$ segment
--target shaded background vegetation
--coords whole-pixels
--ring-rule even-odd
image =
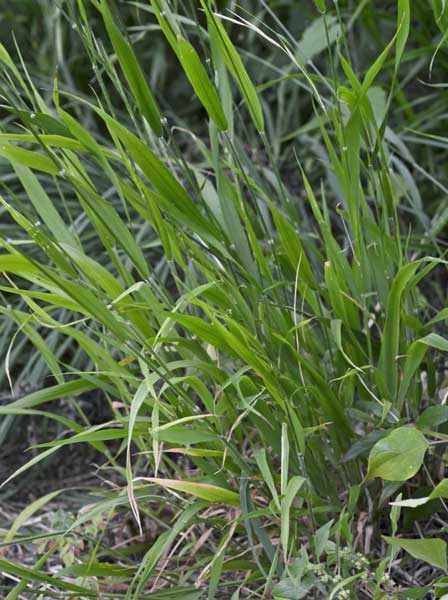
[[[167,123],[167,148],[156,144],[142,127],[132,97],[121,74],[110,78],[102,54],[117,64],[102,16],[94,5],[85,2],[89,25],[96,38],[96,57],[88,51],[76,1],[38,1],[0,5],[0,39],[16,62],[22,62],[45,102],[51,106],[56,75],[63,107],[105,147],[115,149],[104,120],[74,96],[92,101],[98,95],[118,120],[154,146],[168,164],[175,164],[180,178],[196,191],[189,177],[213,172],[200,141],[210,150],[208,118],[159,27],[148,2],[108,2],[120,29],[126,32]],[[443,28],[428,0],[412,1],[410,34],[393,88],[394,54],[389,55],[368,94],[374,110],[381,117],[392,89],[383,156],[377,155],[372,166],[364,149],[360,184],[381,232],[368,219],[370,238],[385,246],[384,273],[392,281],[400,263],[428,256],[444,258],[448,239],[447,100],[444,88],[448,63],[448,52],[442,42]],[[367,561],[366,572],[371,578],[387,550],[380,534],[390,532],[388,501],[402,491],[424,493],[444,476],[444,452],[434,451],[425,473],[405,490],[391,482],[361,495],[356,515],[350,502],[356,503],[368,453],[385,431],[396,426],[392,415],[380,410],[355,382],[336,339],[327,339],[326,319],[343,319],[343,343],[353,344],[353,354],[378,358],[385,317],[384,306],[390,283],[384,283],[384,297],[365,304],[381,325],[362,340],[365,330],[349,329],[332,298],[322,317],[306,305],[300,315],[304,323],[316,319],[324,332],[310,339],[304,353],[344,403],[353,431],[348,445],[326,428],[329,414],[319,413],[313,402],[304,409],[309,453],[291,460],[293,471],[310,477],[313,486],[306,501],[316,512],[339,520],[331,539],[342,540],[347,565],[341,569],[329,560],[328,573],[351,577],[355,561]],[[297,163],[297,155],[321,206],[329,206],[328,223],[351,266],[353,258],[344,194],[335,176],[321,126],[316,98],[287,56],[255,30],[228,21],[224,22],[259,93],[265,118],[266,145],[251,123],[245,103],[238,96],[233,100],[235,164],[225,166],[238,179],[237,165],[283,210],[310,258],[313,272],[322,289],[330,285],[324,274],[328,248],[322,240]],[[233,19],[231,10],[287,40],[325,101],[332,104],[336,87],[349,85],[337,53],[347,56],[360,81],[397,30],[396,7],[387,1],[339,2],[329,10],[326,34],[314,2],[255,2],[221,2],[220,10]],[[51,536],[70,527],[81,507],[112,498],[126,478],[124,447],[120,440],[111,440],[106,451],[98,444],[67,446],[2,489],[4,532],[25,505],[56,488],[74,486],[73,494],[55,499],[34,529],[30,526],[23,535]],[[151,489],[154,495],[142,517],[145,536],[141,537],[128,505],[116,514],[95,516],[75,534],[62,537],[48,570],[90,561],[119,564],[135,575],[137,566],[179,510],[178,499]],[[189,260],[174,267],[155,227],[123,202],[108,174],[90,156],[82,163],[92,183],[126,223],[151,268],[152,280],[163,310],[171,311],[183,293],[222,275],[188,248],[188,239],[202,248],[193,230],[179,244]],[[261,252],[274,276],[262,292],[256,290],[241,315],[253,311],[253,334],[274,365],[280,351],[274,303],[281,298],[286,311],[294,301],[296,274],[275,226],[264,228],[270,205],[244,180],[240,197],[246,199]],[[0,322],[1,400],[3,405],[55,384],[48,360],[12,311],[28,310],[22,296],[1,292],[5,310]],[[24,448],[65,436],[66,425],[40,416],[6,415],[0,425],[2,480],[31,458]],[[245,555],[248,534],[239,521],[225,574],[218,569],[206,578],[210,596],[229,598],[240,589],[242,598],[271,593],[264,589],[268,573]],[[430,331],[444,336],[446,320],[440,319],[429,329],[425,326],[446,307],[447,289],[446,264],[439,264],[410,295],[401,338],[409,343]],[[38,175],[49,197],[60,199],[63,217],[77,232],[85,253],[114,274],[118,266],[98,235],[69,178]],[[162,562],[161,588],[185,584],[193,599],[191,584],[226,540],[234,513],[210,514],[194,565],[180,554],[171,570]],[[237,431],[230,463],[242,455],[252,462],[255,506],[278,538],[278,524],[262,459],[253,457],[266,442],[262,419],[256,414],[246,429]],[[446,354],[434,347],[414,379],[398,424],[412,426],[426,407],[439,403],[446,387]],[[114,385],[110,381],[59,401],[58,413],[87,429],[116,418],[120,398],[110,391]],[[61,372],[90,373],[100,368],[75,340],[58,329],[40,331]],[[21,132],[26,121],[17,110],[31,114],[30,99],[3,73],[0,83],[2,132]],[[223,475],[215,474],[222,464],[166,458],[166,470],[225,484],[237,482],[238,464]],[[33,221],[39,219],[9,161],[1,159],[0,178],[4,198]],[[2,238],[37,261],[49,260],[2,206],[0,228]],[[190,39],[201,54],[208,56],[206,41],[199,28],[207,24],[196,2],[172,2],[174,12],[181,14]],[[423,589],[435,578],[432,567],[409,562],[393,571],[397,586]],[[417,530],[410,512],[401,521],[403,533],[413,535],[420,529],[444,535],[444,516],[431,521],[428,507],[419,509]],[[374,184],[388,169],[396,215],[385,215]],[[299,506],[294,532],[299,536],[329,522]],[[236,290],[249,280],[236,251],[227,240],[233,259],[224,264]],[[289,357],[275,380],[289,392],[294,389],[290,380],[304,376]],[[225,408],[233,421],[218,434],[225,438],[246,408],[236,392]],[[36,545],[14,545],[8,557],[31,566]],[[283,576],[275,598],[300,597],[290,572]],[[277,480],[282,441],[279,434],[269,446],[269,464]],[[252,399],[263,393],[257,373],[254,384],[242,377],[240,396]],[[340,121],[325,122],[326,132],[334,143],[347,120],[342,115]],[[204,296],[225,324],[232,309],[219,307],[219,297]],[[131,374],[137,377],[132,360],[111,344],[105,351],[114,359],[131,360]],[[381,396],[373,362],[368,362],[368,384]],[[197,334],[203,347],[191,351],[205,363],[210,341]],[[60,307],[56,317],[60,323],[72,323],[75,312]],[[142,458],[135,473],[154,475],[153,465]],[[136,266],[121,250],[119,258],[137,280]],[[188,353],[196,339],[187,328],[182,333]],[[184,405],[172,412],[172,419],[193,416]],[[193,405],[205,410],[202,397],[188,389]],[[147,451],[150,443],[143,433],[134,450]],[[112,593],[126,593],[126,571]],[[206,385],[214,389],[224,382],[212,373]],[[396,590],[385,580],[381,593],[392,598]],[[101,326],[93,326],[90,334],[103,343]],[[373,597],[360,588],[352,588],[353,597]],[[204,305],[193,307],[190,314],[203,317]],[[385,242],[398,226],[396,245]],[[229,361],[229,374],[245,363]],[[273,560],[271,580],[281,575]],[[437,424],[441,437],[447,432],[443,421]],[[273,408],[267,418],[283,419]],[[249,542],[259,551],[264,539]],[[321,453],[322,439],[332,446]],[[279,297],[270,289],[286,287]],[[39,539],[39,553],[46,550],[45,542]],[[347,36],[337,36],[342,22]],[[298,561],[300,542],[292,553]],[[297,324],[292,320],[282,335]],[[209,206],[200,206],[209,218]]]

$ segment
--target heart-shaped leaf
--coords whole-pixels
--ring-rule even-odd
[[[370,453],[368,463],[368,472],[366,478],[367,480],[376,477],[391,481],[404,481],[414,476],[422,465],[425,453],[428,447],[428,442],[421,432],[415,429],[405,427],[401,427],[396,429],[375,444]]]

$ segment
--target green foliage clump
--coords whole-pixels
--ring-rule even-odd
[[[44,24],[55,43],[33,54],[36,32],[17,14],[17,44],[0,45],[1,130],[0,135],[0,261],[2,388],[0,439],[5,447],[30,419],[35,425],[32,459],[15,462],[1,486],[6,499],[27,478],[81,460],[81,479],[34,496],[2,530],[0,570],[7,575],[4,597],[139,598],[272,598],[276,600],[443,597],[447,590],[445,445],[447,440],[446,227],[448,222],[446,168],[448,141],[444,134],[447,11],[444,2],[245,2],[114,2],[106,0],[63,0],[34,3],[23,9],[30,22]],[[14,561],[7,552],[16,545],[36,555]],[[58,505],[54,519],[41,511]]]

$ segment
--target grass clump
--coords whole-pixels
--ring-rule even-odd
[[[20,424],[32,418],[37,428],[32,459],[15,464],[2,485],[5,494],[26,478],[78,456],[94,456],[87,480],[67,491],[57,483],[29,503],[3,530],[3,548],[33,548],[37,555],[24,561],[0,558],[6,597],[138,598],[375,598],[442,597],[446,586],[446,480],[444,476],[447,413],[446,400],[446,191],[443,78],[447,19],[443,2],[372,3],[244,3],[180,3],[155,0],[125,4],[98,0],[65,0],[56,13],[62,37],[74,37],[74,56],[67,62],[60,52],[60,77],[35,82],[32,61],[20,60],[20,42],[15,50],[0,47],[3,122],[0,143],[2,163],[1,311],[5,396],[0,438],[9,445]],[[60,506],[53,519],[45,512],[34,528],[32,518],[50,506]]]

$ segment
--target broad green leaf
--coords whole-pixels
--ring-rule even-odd
[[[73,379],[73,380],[59,385],[51,386],[24,396],[12,402],[7,405],[8,408],[30,408],[42,404],[63,398],[70,397],[75,397],[79,395],[90,391],[98,387],[97,384],[86,379]]]
[[[232,491],[209,484],[195,482],[161,478],[154,478],[138,477],[138,481],[142,480],[157,484],[172,490],[183,492],[197,497],[212,503],[221,503],[231,505],[239,505],[239,495]]]
[[[0,157],[4,157],[12,163],[17,164],[50,174],[55,175],[57,174],[59,170],[53,160],[46,156],[10,144],[0,143]]]
[[[107,0],[101,0],[101,10],[103,18],[108,34],[118,58],[119,63],[127,80],[133,94],[138,107],[157,136],[161,136],[162,132],[161,119],[158,107],[152,93],[147,84],[143,73],[131,46],[121,33],[115,24],[109,8]]]
[[[288,544],[290,536],[290,512],[291,506],[298,492],[306,480],[303,476],[294,476],[288,482],[285,494],[282,501],[281,508],[281,540],[284,556],[288,557]]]
[[[381,536],[390,544],[398,546],[407,552],[416,559],[421,560],[445,571],[447,570],[447,551],[446,542],[440,539],[431,538],[425,539],[407,539],[385,536]]]
[[[0,254],[0,271],[8,273],[13,273],[16,275],[22,275],[32,273],[39,273],[40,269],[37,265],[19,254]]]
[[[431,406],[425,409],[422,414],[418,417],[417,422],[417,426],[422,429],[433,429],[438,426],[448,421],[448,406],[444,405],[438,405],[436,406]]]
[[[443,479],[434,489],[431,493],[429,497],[430,500],[441,498],[447,499],[448,497],[448,479]]]
[[[425,454],[429,444],[423,434],[416,429],[405,427],[399,427],[383,438],[378,441],[372,449],[369,456],[368,465],[367,480],[375,477],[379,477],[385,480],[396,481],[404,481],[414,476],[422,465]]]
[[[196,428],[192,429],[180,426],[175,426],[157,433],[157,437],[159,440],[174,444],[195,444],[207,442],[213,442],[217,440],[216,434],[202,429]]]
[[[214,38],[221,53],[226,66],[232,75],[245,99],[256,128],[260,132],[264,130],[264,122],[262,109],[257,94],[257,92],[248,74],[238,53],[232,43],[223,25],[209,7],[208,0],[200,0],[207,17],[208,26],[210,35]]]
[[[66,582],[54,576],[48,576],[38,572],[31,568],[19,565],[16,564],[4,559],[0,559],[0,569],[5,572],[33,583],[49,585],[57,588],[58,589],[78,594],[82,596],[93,597],[97,597],[96,593],[88,588]]]
[[[448,340],[438,334],[434,333],[431,333],[417,341],[426,345],[437,349],[444,352],[448,352]]]
[[[223,451],[207,449],[195,448],[168,448],[165,452],[195,457],[211,457],[222,458],[224,454]]]

